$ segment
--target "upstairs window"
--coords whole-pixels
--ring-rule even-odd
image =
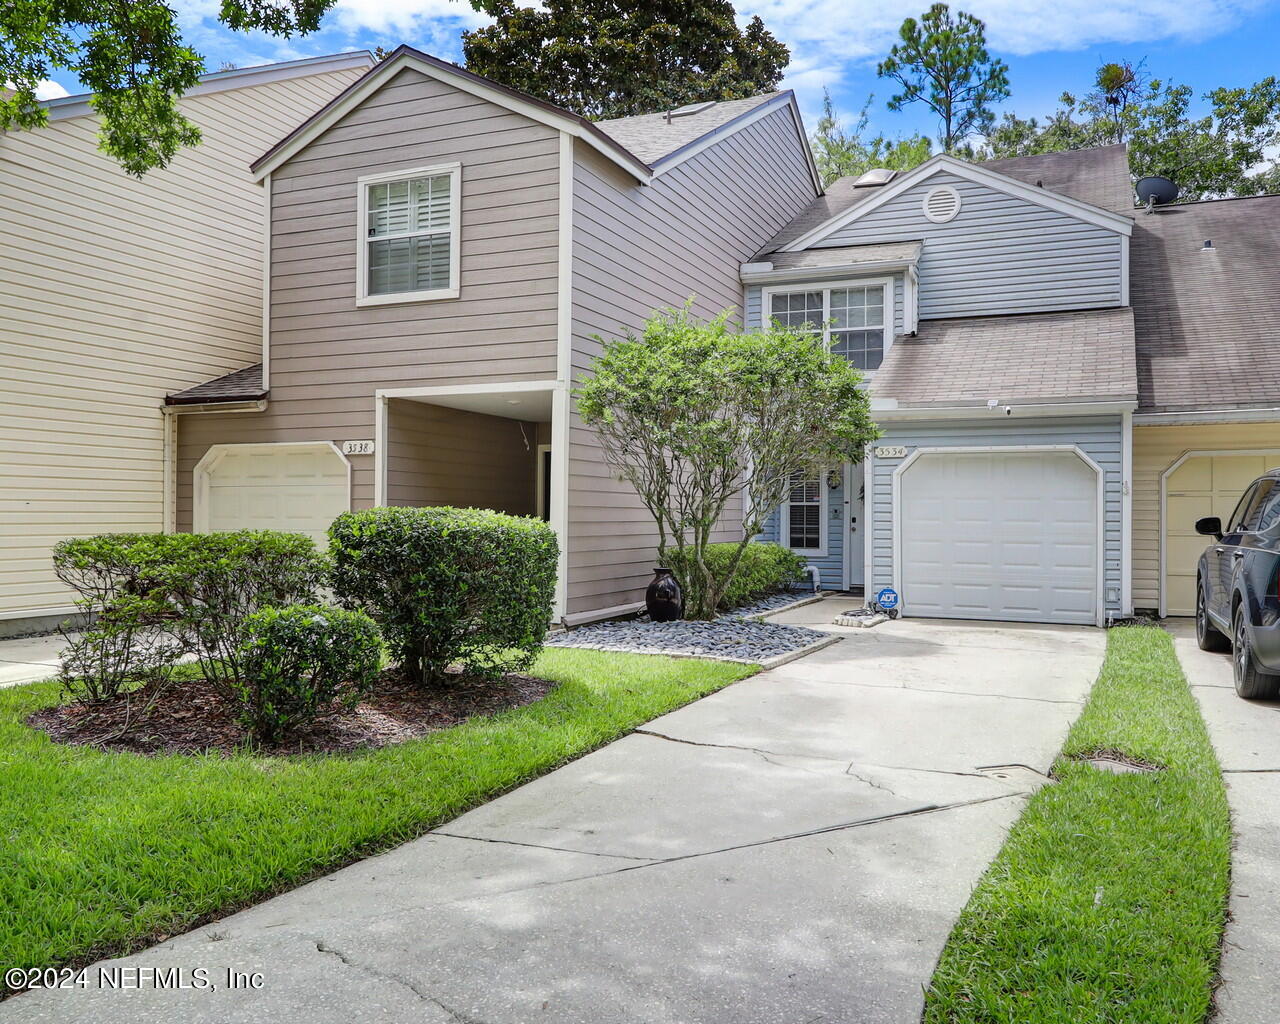
[[[882,364],[887,342],[886,298],[890,293],[891,282],[880,281],[791,291],[772,290],[766,293],[768,315],[782,325],[794,329],[821,332],[828,350],[848,360],[859,370],[874,371]]]
[[[366,305],[456,298],[459,292],[459,165],[436,166],[361,178],[359,182],[359,237],[357,305]]]

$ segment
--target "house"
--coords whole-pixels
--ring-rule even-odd
[[[383,504],[458,504],[547,517],[562,540],[556,616],[598,616],[634,606],[652,574],[656,532],[631,489],[614,478],[573,409],[570,388],[605,339],[638,329],[654,310],[693,300],[706,317],[741,304],[740,266],[813,202],[822,190],[793,95],[785,92],[594,123],[403,46],[252,164],[269,203],[267,318],[261,361],[168,397],[177,432],[175,490],[178,529],[273,527],[306,531],[319,539],[338,512]]]
[[[866,369],[882,437],[865,460],[799,480],[766,535],[805,553],[828,588],[896,589],[905,615],[1100,624],[1139,608],[1180,615],[1193,613],[1196,563],[1205,541],[1193,531],[1196,517],[1229,513],[1248,481],[1280,458],[1280,358],[1270,343],[1280,325],[1274,270],[1280,251],[1280,197],[1214,201],[1135,211],[1123,145],[975,164],[940,155],[905,174],[878,173],[836,182],[742,268],[748,327],[768,317],[825,331],[832,345]]]
[[[0,392],[0,605],[0,637],[50,628],[70,613],[73,595],[52,575],[50,548],[64,537],[105,532],[162,530],[174,517],[165,503],[165,395],[256,360],[262,344],[262,191],[248,171],[248,162],[373,65],[371,54],[359,52],[204,75],[179,106],[204,132],[201,146],[180,152],[169,167],[134,180],[97,149],[98,122],[84,95],[46,101],[50,124],[39,130],[0,134],[0,221],[6,240],[0,260],[0,342],[5,373]]]

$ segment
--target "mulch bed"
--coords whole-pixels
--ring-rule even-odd
[[[348,710],[335,706],[279,746],[259,749],[261,753],[273,755],[350,752],[396,744],[457,725],[475,715],[487,715],[537,702],[555,686],[550,680],[512,673],[495,682],[457,677],[443,688],[421,688],[403,678],[395,669],[381,676],[370,699]],[[94,705],[68,703],[43,709],[28,717],[28,724],[47,733],[54,742],[149,755],[204,752],[229,753],[246,748],[246,733],[236,722],[233,710],[208,682],[199,679],[179,681],[158,690],[149,686]]]

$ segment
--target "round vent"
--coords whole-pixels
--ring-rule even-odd
[[[949,222],[957,216],[961,208],[961,199],[955,189],[950,186],[943,185],[931,189],[925,196],[923,200],[923,212],[930,221],[937,223]]]

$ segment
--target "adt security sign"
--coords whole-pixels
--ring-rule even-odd
[[[899,601],[899,596],[894,589],[886,587],[879,591],[876,597],[876,601],[882,610],[888,611],[896,609]]]

